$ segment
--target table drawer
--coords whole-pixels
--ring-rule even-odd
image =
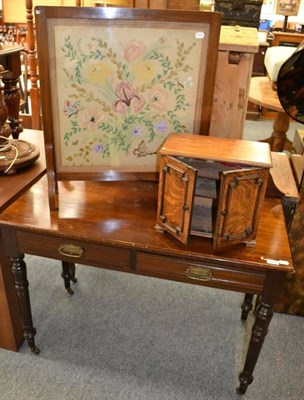
[[[137,271],[139,274],[153,276],[162,278],[203,285],[247,292],[260,293],[263,287],[265,273],[254,271],[239,267],[230,267],[193,261],[190,262],[186,260],[167,256],[160,256],[142,252],[137,252]]]
[[[51,258],[80,263],[103,267],[104,268],[112,268],[118,270],[128,271],[130,266],[130,251],[126,249],[74,240],[66,239],[54,236],[17,231],[18,248],[20,252]]]

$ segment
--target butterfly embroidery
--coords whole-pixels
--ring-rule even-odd
[[[69,118],[74,115],[78,115],[77,114],[81,109],[81,104],[80,100],[77,100],[77,101],[73,103],[69,100],[68,99],[65,103],[64,108],[64,115],[68,117]]]
[[[138,157],[142,157],[144,156],[156,154],[156,152],[152,152],[147,149],[146,145],[144,140],[143,140],[139,143],[138,147],[133,150],[133,154],[137,156]]]

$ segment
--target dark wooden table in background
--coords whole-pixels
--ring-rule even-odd
[[[59,182],[58,211],[49,211],[48,204],[47,179],[43,177],[1,214],[0,224],[6,255],[11,257],[14,276],[23,317],[25,338],[33,352],[38,352],[34,338],[37,330],[33,327],[26,273],[26,265],[23,259],[24,253],[32,254],[65,261],[69,263],[73,262],[137,274],[230,290],[246,293],[242,316],[243,320],[250,309],[253,294],[260,294],[261,300],[257,311],[244,368],[240,376],[239,393],[245,393],[248,385],[252,382],[254,369],[273,314],[273,305],[277,301],[287,274],[294,271],[282,207],[280,199],[265,199],[258,231],[256,247],[250,248],[241,245],[220,251],[212,250],[212,242],[209,238],[191,237],[187,246],[180,243],[170,236],[155,231],[157,196],[157,184],[149,182]]]
[[[0,232],[0,348],[16,351],[24,340],[22,332],[22,326],[17,298],[11,273],[9,269],[9,262],[8,258],[4,256],[4,252],[1,234]],[[0,213],[6,208],[43,175],[46,171],[43,135],[42,131],[26,130],[20,134],[20,139],[26,140],[38,146],[40,150],[40,157],[34,164],[26,168],[20,170],[14,175],[5,175],[0,172]]]

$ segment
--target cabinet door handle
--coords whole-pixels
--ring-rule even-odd
[[[187,277],[191,279],[202,281],[208,281],[212,280],[212,272],[210,269],[202,267],[196,267],[192,266],[194,267],[188,267],[186,270]]]
[[[84,252],[83,248],[77,245],[76,245],[69,243],[67,244],[61,244],[58,248],[59,253],[64,256],[76,258],[81,258]]]

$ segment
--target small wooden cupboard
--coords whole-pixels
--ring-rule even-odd
[[[173,133],[167,138],[159,152],[160,156],[160,173],[156,230],[166,231],[186,245],[190,234],[213,238],[213,248],[218,248],[243,242],[249,245],[254,245],[256,237],[261,206],[264,199],[269,172],[272,165],[270,148],[267,143],[257,142],[188,134],[177,134]]]

